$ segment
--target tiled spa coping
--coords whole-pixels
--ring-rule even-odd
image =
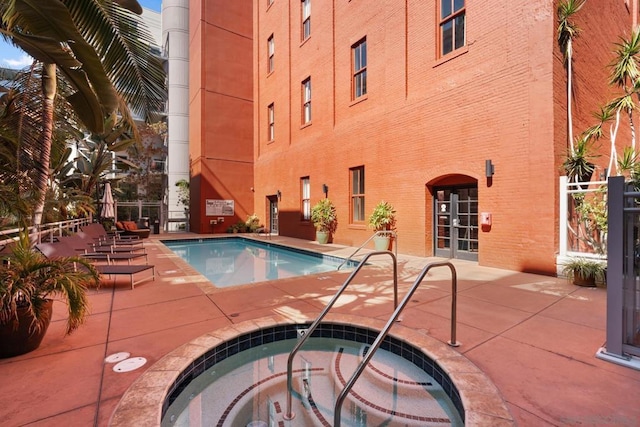
[[[161,359],[136,380],[124,394],[112,416],[110,426],[135,426],[160,425],[163,413],[171,402],[190,380],[208,368],[218,360],[248,348],[281,339],[287,339],[287,334],[295,336],[297,327],[310,323],[313,319],[291,321],[282,317],[275,316],[247,321],[206,334],[178,348]],[[394,325],[383,347],[413,362],[439,381],[458,409],[467,426],[507,426],[514,425],[513,419],[497,389],[487,376],[465,357],[441,342],[419,332],[399,325]],[[377,334],[371,331],[377,331],[384,327],[384,322],[374,319],[335,314],[327,316],[324,322],[327,326],[315,331],[322,336],[329,336],[363,342],[372,342]]]

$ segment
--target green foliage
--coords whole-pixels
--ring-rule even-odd
[[[396,220],[395,216],[396,212],[393,206],[389,203],[383,200],[377,204],[368,219],[368,225],[376,231],[387,230],[395,230]]]
[[[584,258],[582,257],[576,257],[562,264],[562,272],[569,280],[573,280],[577,276],[587,279],[592,278],[597,282],[604,282],[606,275],[606,263],[602,261]]]
[[[45,301],[53,297],[61,298],[67,305],[68,311],[67,326],[66,333],[71,333],[81,325],[88,314],[89,302],[86,295],[87,287],[99,285],[99,275],[94,266],[84,259],[77,257],[68,257],[50,259],[41,254],[30,247],[29,238],[27,232],[22,232],[10,255],[3,257],[0,267],[0,322],[7,323],[17,321],[17,307],[25,307],[36,318],[36,327],[41,326],[41,319],[44,314],[43,307]]]
[[[184,179],[176,181],[175,185],[178,189],[178,203],[183,205],[185,209],[189,209],[190,203],[190,198],[189,181]]]
[[[259,218],[255,213],[253,214],[248,216],[248,217],[245,223],[246,227],[249,232],[254,232],[261,227]]]
[[[584,135],[576,139],[573,150],[568,153],[563,165],[566,175],[571,182],[577,182],[592,174],[595,168],[593,161],[597,156],[590,153],[591,145],[591,138]]]
[[[571,19],[585,4],[587,0],[564,0],[559,2],[557,10],[557,19],[558,21],[557,36],[558,43],[566,61],[564,62],[571,60],[572,52],[572,40],[579,34],[580,30],[577,26]]]
[[[577,225],[576,233],[578,238],[592,249],[595,253],[603,255],[607,252],[608,213],[607,206],[607,198],[606,187],[602,186],[597,192],[583,193],[577,193],[573,194]]]
[[[317,202],[311,209],[311,220],[317,231],[331,233],[335,232],[337,225],[337,211],[333,203],[330,199],[326,198]]]

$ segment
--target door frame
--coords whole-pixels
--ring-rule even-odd
[[[479,234],[478,207],[478,185],[470,184],[448,185],[434,186],[432,194],[433,212],[433,223],[432,230],[434,255],[438,257],[478,261],[479,246],[478,239]],[[459,195],[460,190],[474,189],[476,193],[476,199],[460,200]],[[450,191],[448,200],[438,200],[439,191]],[[459,223],[461,215],[466,224]],[[467,249],[462,248],[465,244]],[[466,210],[461,208],[466,206]]]

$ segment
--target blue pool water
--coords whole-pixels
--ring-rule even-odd
[[[319,273],[330,271],[335,271],[343,259],[291,248],[287,248],[269,243],[258,242],[242,238],[225,238],[170,241],[162,241],[165,245],[203,275],[217,287],[225,287]]]
[[[292,408],[295,416],[290,422],[284,419],[287,403],[287,357],[298,339],[282,339],[296,332],[294,328],[278,327],[248,334],[212,349],[196,360],[172,387],[163,407],[162,427],[219,426],[274,426],[301,427],[331,425],[336,395],[351,376],[369,346],[368,341],[377,332],[347,326],[321,325],[320,335],[344,335],[351,339],[318,337],[316,332],[294,359]],[[388,337],[383,347],[378,350],[343,405],[341,421],[345,427],[381,426],[390,427],[464,426],[459,393],[449,378],[430,358],[407,345]]]

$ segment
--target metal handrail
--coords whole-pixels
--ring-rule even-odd
[[[353,279],[366,263],[367,259],[374,255],[387,254],[393,259],[394,299],[394,307],[397,307],[397,260],[396,255],[389,251],[375,251],[367,254],[356,268],[347,279],[331,300],[308,329],[306,333],[296,345],[290,353],[287,362],[287,407],[284,417],[287,421],[292,419],[296,416],[292,411],[292,375],[293,359],[301,347],[312,334],[343,292]]]
[[[397,258],[397,235],[395,231],[391,230],[378,230],[371,236],[340,264],[337,268],[338,270],[349,261],[374,238],[377,236],[390,235],[393,239],[395,243],[393,246],[394,252],[395,257]]]
[[[341,423],[341,415],[342,405],[347,395],[372,358],[393,325],[420,284],[427,273],[432,267],[447,266],[451,269],[452,277],[452,336],[449,344],[453,346],[457,346],[455,335],[455,323],[457,283],[457,276],[455,268],[449,261],[443,262],[434,262],[424,267],[409,291],[402,301],[396,308],[393,314],[383,329],[372,344],[367,353],[352,376],[346,384],[336,401],[334,411],[334,427],[339,427]]]

